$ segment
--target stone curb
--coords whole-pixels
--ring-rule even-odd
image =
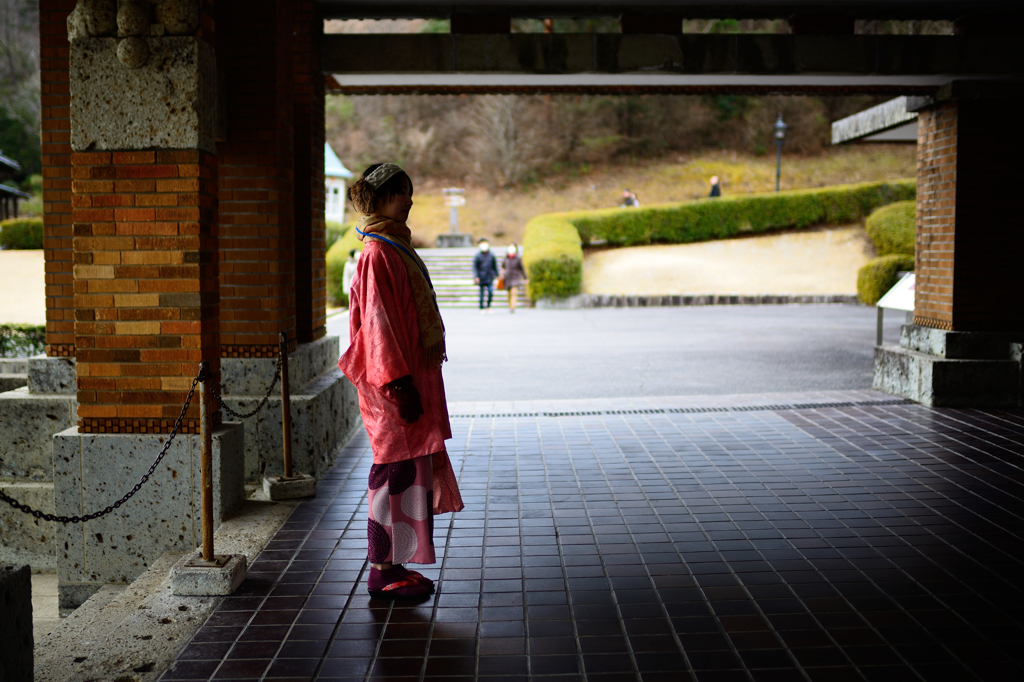
[[[534,303],[537,308],[557,309],[574,308],[675,307],[721,305],[776,305],[799,304],[861,304],[856,294],[685,294],[663,295],[632,295],[582,294],[559,300],[541,299]]]

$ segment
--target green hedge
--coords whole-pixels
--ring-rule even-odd
[[[43,248],[43,218],[17,218],[0,221],[0,245],[8,249],[34,250]]]
[[[655,243],[684,243],[705,241],[784,228],[800,228],[821,224],[838,225],[859,222],[880,206],[914,198],[916,193],[915,180],[841,185],[816,189],[741,195],[646,207],[574,212],[566,215],[578,230],[584,246],[601,241],[614,246],[631,246]]]
[[[351,225],[350,223],[341,223],[334,221],[326,221],[325,225],[326,235],[326,248],[330,248],[335,243],[346,233]]]
[[[915,264],[914,256],[905,254],[892,254],[877,258],[862,266],[858,272],[857,283],[857,293],[862,302],[869,305],[875,305],[882,296],[898,282],[900,271],[913,271]]]
[[[528,274],[528,297],[533,300],[544,298],[562,298],[579,293],[582,283],[582,270],[583,254],[579,233],[567,213],[542,215],[530,220],[526,227],[523,240],[524,264]]]
[[[45,326],[39,325],[8,323],[0,323],[0,357],[10,358],[15,357],[30,357],[41,353],[45,347]]]
[[[343,291],[343,279],[344,265],[348,260],[350,250],[355,249],[361,252],[364,244],[357,239],[358,235],[355,230],[346,230],[344,234],[329,248],[326,255],[327,289],[329,304],[335,307],[348,307],[348,298]]]
[[[683,243],[705,241],[784,228],[799,228],[823,224],[847,224],[861,221],[879,206],[915,198],[916,188],[914,179],[835,186],[817,189],[742,195],[647,207],[567,212],[537,216],[527,224],[524,239],[524,262],[530,281],[528,292],[533,300],[543,297],[561,298],[579,293],[582,282],[582,246],[598,243],[620,246],[631,246],[655,243]]]
[[[915,254],[916,220],[916,201],[900,201],[878,209],[869,216],[865,223],[866,231],[876,247],[879,256],[899,254],[911,255]]]

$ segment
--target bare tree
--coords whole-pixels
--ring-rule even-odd
[[[467,117],[467,126],[474,135],[472,147],[482,173],[491,178],[493,183],[499,186],[512,186],[524,178],[527,173],[535,168],[539,160],[539,137],[537,128],[528,122],[529,98],[513,95],[491,95],[479,98]]]

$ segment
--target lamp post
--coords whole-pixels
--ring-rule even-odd
[[[783,142],[786,132],[787,126],[783,121],[781,113],[780,113],[776,122],[773,127],[777,148],[776,189],[777,193],[780,189],[781,163],[781,151]]]

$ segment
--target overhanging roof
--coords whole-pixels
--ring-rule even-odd
[[[913,110],[908,110],[908,98],[904,96],[888,101],[832,123],[831,133],[831,144],[838,144],[858,140],[904,126],[917,120],[917,112]]]
[[[473,92],[659,92],[664,93],[743,92],[752,94],[783,93],[856,93],[929,94],[949,80],[982,77],[1012,77],[1024,71],[1024,42],[1017,37],[850,35],[846,36],[726,34],[633,35],[625,34],[331,34],[324,36],[323,69],[336,77],[342,92],[354,94]]]
[[[516,17],[581,17],[618,16],[624,13],[678,13],[689,18],[786,18],[797,14],[840,15],[863,19],[955,19],[967,15],[1022,15],[1024,11],[1019,0],[841,0],[834,2],[823,0],[643,0],[636,2],[601,0],[558,0],[548,3],[535,0],[465,0],[461,2],[439,2],[435,0],[318,0],[324,17],[330,19],[361,18],[448,18],[454,13],[485,13],[504,14]]]

